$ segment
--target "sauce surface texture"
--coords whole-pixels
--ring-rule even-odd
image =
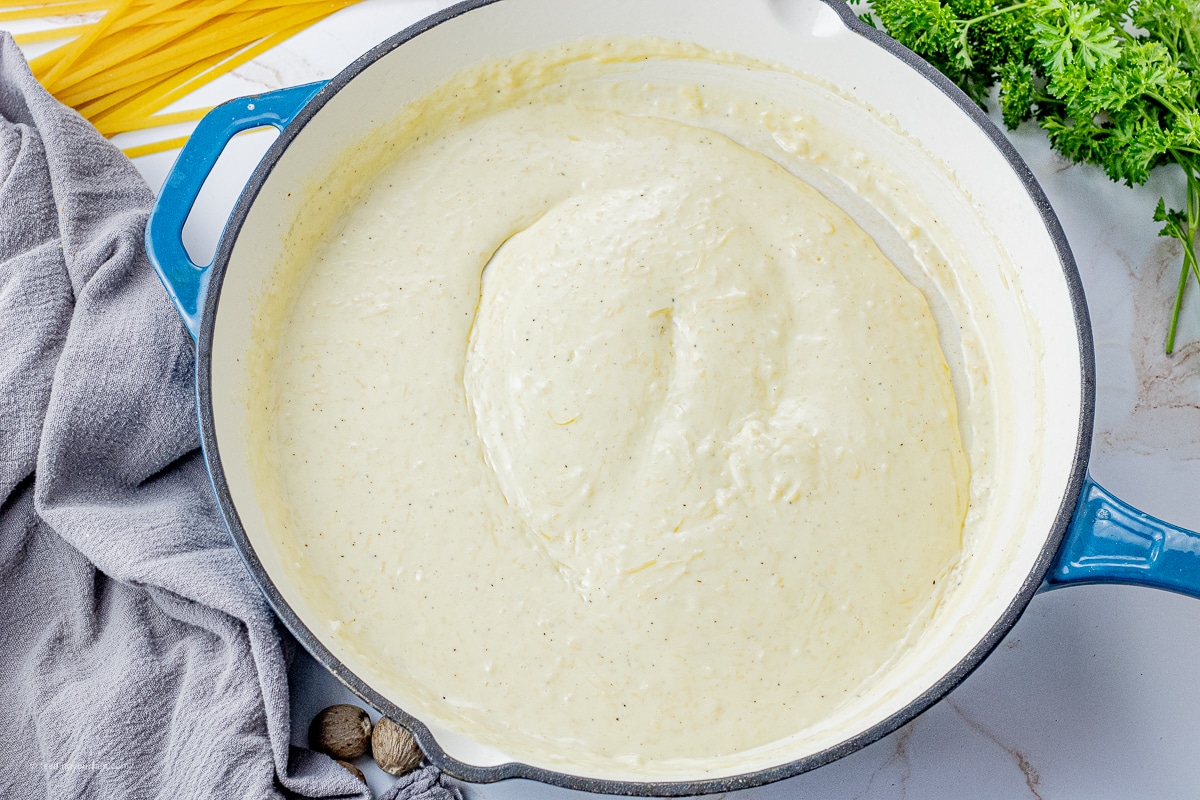
[[[481,114],[415,114],[389,163],[346,209],[296,278],[261,387],[270,404],[269,452],[281,505],[279,544],[341,644],[377,671],[370,679],[418,716],[427,715],[519,758],[550,765],[563,753],[625,764],[700,760],[765,746],[819,721],[867,684],[919,632],[960,552],[969,481],[951,378],[927,301],[848,215],[779,163],[679,112],[660,114],[662,92],[631,108],[631,93],[556,89]]]

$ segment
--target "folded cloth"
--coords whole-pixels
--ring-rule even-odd
[[[154,197],[130,162],[81,117],[49,96],[36,82],[10,36],[0,34],[0,798],[167,798],[369,797],[356,778],[324,756],[289,746],[288,654],[271,612],[229,541],[212,498],[198,443],[193,387],[194,347],[147,260],[142,235]]]
[[[428,766],[401,777],[397,783],[387,790],[380,800],[461,800],[461,795],[456,787],[437,769]]]

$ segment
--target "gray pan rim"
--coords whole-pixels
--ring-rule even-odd
[[[896,713],[832,747],[785,764],[739,775],[690,781],[623,781],[577,776],[517,762],[481,767],[459,761],[445,752],[422,722],[388,700],[347,668],[300,620],[270,579],[254,551],[236,511],[220,460],[212,409],[212,345],[222,283],[237,237],[254,201],[286,148],[329,99],[369,66],[408,41],[449,20],[503,0],[466,0],[424,19],[370,49],[325,85],[279,135],[247,182],[224,229],[215,254],[198,337],[196,387],[201,442],[213,489],[233,542],[273,610],[299,643],[326,669],[365,702],[411,731],[432,764],[454,778],[473,783],[489,783],[512,779],[528,779],[573,790],[623,796],[682,797],[734,791],[772,783],[815,769],[865,747],[911,721],[954,689],[1001,643],[1041,586],[1074,514],[1087,471],[1095,406],[1095,369],[1092,331],[1081,279],[1066,236],[1038,181],[1006,137],[971,99],[921,58],[879,30],[861,22],[843,0],[821,0],[834,10],[850,30],[897,57],[948,96],[985,134],[1007,161],[1036,207],[1054,243],[1068,286],[1081,356],[1081,410],[1072,467],[1063,500],[1035,564],[1001,617],[971,651],[939,680]]]

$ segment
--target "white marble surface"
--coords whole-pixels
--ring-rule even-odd
[[[1200,601],[1156,591],[1124,587],[1085,587],[1040,594],[1000,648],[944,701],[895,734],[843,760],[788,781],[736,794],[740,798],[821,798],[829,800],[1040,798],[1044,800],[1101,800],[1109,798],[1200,798]],[[1193,529],[1200,529],[1200,293],[1193,284],[1176,356],[1165,358],[1161,346],[1178,270],[1178,250],[1158,237],[1150,215],[1160,193],[1180,188],[1163,175],[1153,185],[1132,190],[1109,183],[1097,170],[1069,165],[1050,152],[1041,135],[1031,128],[1012,135],[1060,215],[1083,275],[1096,338],[1098,397],[1092,472],[1100,482],[1144,510]],[[331,18],[210,87],[188,106],[329,77],[370,46],[448,3],[437,0],[369,0]],[[199,255],[211,251],[229,208],[271,134],[239,136],[208,186],[188,229],[189,246]],[[298,743],[309,720],[322,706],[355,698],[303,653],[292,670],[294,725]],[[581,794],[514,780],[497,785],[465,787],[469,798],[565,798]],[[160,185],[175,154],[139,158],[139,166],[153,186]],[[377,792],[387,785],[388,777],[363,761]]]

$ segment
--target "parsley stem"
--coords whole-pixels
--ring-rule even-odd
[[[1148,91],[1144,94],[1157,102],[1171,113],[1177,117],[1182,118],[1186,116],[1184,112],[1176,105],[1168,100],[1157,92]]]
[[[1196,264],[1195,237],[1190,229],[1184,236],[1183,245],[1183,270],[1180,274],[1180,284],[1175,294],[1175,308],[1171,315],[1171,326],[1166,337],[1166,355],[1171,355],[1171,351],[1175,349],[1175,330],[1180,322],[1180,312],[1183,307],[1183,293],[1187,288],[1189,266],[1191,271],[1196,277],[1196,281],[1200,282],[1200,265]]]
[[[1189,275],[1189,263],[1185,254],[1179,280],[1165,346],[1165,352],[1167,356],[1173,353],[1178,323],[1181,312],[1184,293]],[[1184,246],[1186,254],[1187,247],[1185,242]]]
[[[973,24],[984,20],[1000,16],[1040,2],[1040,0],[1027,0],[1024,2],[1016,3],[1011,5],[996,9],[986,14],[963,21],[962,26],[963,31]]]
[[[1174,238],[1178,239],[1183,247],[1183,262],[1165,347],[1166,354],[1171,355],[1173,351],[1179,319],[1188,280],[1189,272],[1194,273],[1200,286],[1200,265],[1197,261],[1195,242],[1197,230],[1200,226],[1200,177],[1197,173],[1197,166],[1192,157],[1176,154],[1176,161],[1185,173],[1187,181],[1187,196],[1186,229],[1175,226]]]
[[[1192,231],[1182,232],[1182,237],[1176,236],[1182,244],[1184,249],[1184,257],[1166,343],[1165,354],[1171,355],[1174,348],[1175,338],[1188,278],[1190,272],[1196,275],[1198,282],[1200,282],[1200,267],[1197,263],[1194,246],[1194,235]]]
[[[1138,41],[1138,37],[1131,33],[1122,26],[1110,26],[1110,30],[1128,42],[1134,42]]]
[[[1182,30],[1188,53],[1190,55],[1192,63],[1196,63],[1198,54],[1196,44],[1192,36],[1190,28],[1185,25]]]

